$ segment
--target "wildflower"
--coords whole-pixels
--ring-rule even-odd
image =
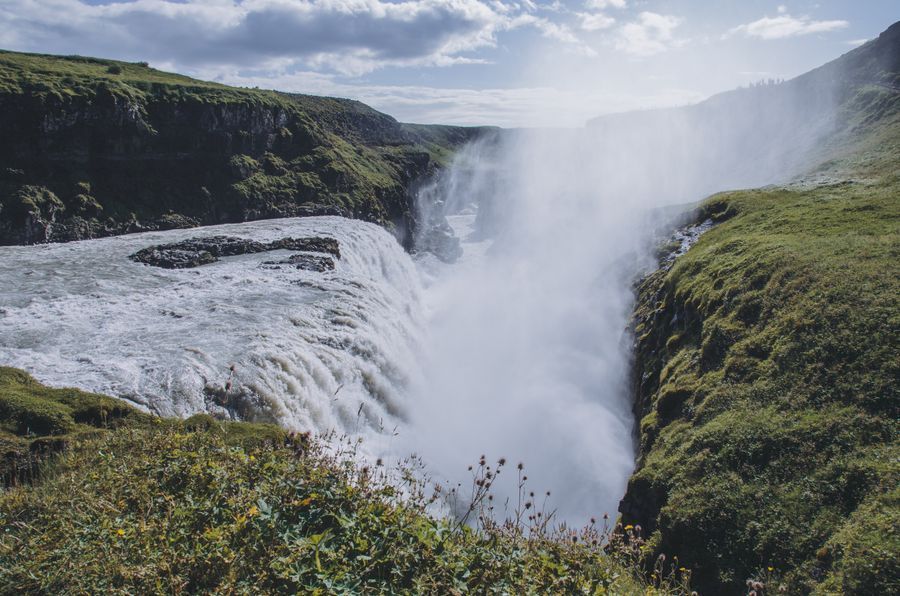
[[[125,535],[125,530],[120,528],[119,527],[116,532],[119,537],[120,535],[120,537]]]
[[[522,462],[519,462],[517,465],[517,469],[521,471],[522,470],[524,466]]]
[[[258,515],[259,511],[258,506],[254,505],[249,508],[247,515],[248,517],[252,517]]]
[[[629,524],[624,527],[624,528],[627,532],[628,531],[633,529],[633,525]]]
[[[502,457],[498,460],[498,465],[502,466],[505,465],[506,461],[506,458]]]
[[[767,568],[769,572],[775,571],[773,570],[775,569],[771,566],[770,566]]]

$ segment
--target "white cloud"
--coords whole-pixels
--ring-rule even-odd
[[[779,14],[783,14],[787,12],[787,6],[785,5],[780,5],[777,7],[777,11]]]
[[[675,29],[682,23],[683,19],[670,15],[666,15],[650,12],[643,12],[638,15],[638,20],[624,25],[619,28],[615,43],[616,48],[636,56],[651,56],[682,45],[686,42],[675,37]]]
[[[443,65],[474,61],[467,53],[497,45],[497,34],[510,28],[520,7],[497,0],[301,0],[297,1],[281,0],[148,0],[92,5],[76,0],[6,0],[0,8],[0,29],[5,46],[23,50],[115,56],[158,63],[168,61],[197,67],[216,64],[261,67],[287,60],[355,75],[385,66]]]
[[[353,84],[341,83],[334,76],[311,72],[297,72],[288,74],[275,74],[253,77],[232,73],[219,77],[219,81],[227,84],[277,89],[290,92],[308,93],[355,98],[406,122],[470,125],[490,124],[508,127],[525,126],[579,126],[589,119],[605,113],[693,103],[703,98],[698,92],[677,88],[662,88],[648,95],[611,92],[607,89],[559,89],[539,86],[483,89]]]
[[[616,8],[621,9],[626,7],[626,0],[585,0],[584,5],[587,9],[603,10],[607,8]]]
[[[597,53],[581,40],[569,27],[564,24],[556,23],[545,18],[539,17],[529,14],[523,14],[511,20],[508,26],[510,28],[515,28],[529,26],[539,31],[543,37],[564,43],[567,49],[586,56],[593,56]]]
[[[473,53],[497,46],[499,34],[519,27],[532,27],[545,37],[565,44],[567,50],[586,55],[595,55],[566,24],[529,14],[547,7],[530,0],[296,0],[138,0],[91,5],[81,0],[6,0],[0,3],[0,40],[6,48],[68,54],[74,53],[178,64],[182,68],[243,66],[258,69],[271,69],[292,63],[297,69],[320,69],[353,76],[386,67],[445,66],[464,63],[482,63],[486,60]]]
[[[541,10],[549,12],[566,12],[567,10],[564,4],[559,0],[554,0],[547,4],[538,4],[538,10]]]
[[[580,28],[586,31],[595,31],[609,28],[615,23],[615,19],[601,13],[576,13],[580,21]]]
[[[725,33],[724,39],[736,34],[741,34],[747,37],[754,37],[766,40],[781,39],[811,34],[828,32],[838,30],[850,26],[846,20],[814,20],[807,16],[794,17],[779,10],[779,16],[773,17],[766,16],[753,22],[738,26]]]

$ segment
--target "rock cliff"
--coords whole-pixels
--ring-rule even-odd
[[[338,214],[372,221],[389,227],[407,245],[417,224],[409,190],[417,181],[432,174],[453,149],[480,133],[480,128],[404,125],[356,101],[234,88],[157,71],[145,65],[78,57],[62,57],[0,52],[0,244],[17,244],[82,239],[131,232],[300,215]]]

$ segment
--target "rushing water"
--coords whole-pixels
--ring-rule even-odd
[[[69,385],[119,396],[158,414],[184,416],[205,411],[279,421],[293,428],[371,434],[375,440],[398,424],[408,406],[407,389],[416,373],[416,355],[421,349],[423,322],[419,276],[411,260],[390,234],[373,224],[333,217],[276,220],[141,234],[62,244],[0,248],[0,364],[22,367],[50,385]],[[289,254],[285,250],[222,258],[221,262],[185,270],[167,270],[132,262],[127,255],[150,245],[221,234],[267,241],[289,236],[328,236],[340,241],[342,255],[334,271],[320,273],[289,268],[261,268],[261,262]],[[215,403],[235,366],[227,409]]]
[[[432,222],[447,216],[461,242],[462,257],[454,264],[421,254],[411,258],[388,232],[372,224],[332,217],[276,220],[134,235],[57,245],[0,248],[0,363],[24,368],[50,385],[71,385],[121,397],[158,414],[184,416],[199,412],[249,419],[277,421],[291,428],[364,436],[369,455],[402,457],[416,451],[437,479],[466,483],[466,467],[481,455],[525,462],[530,490],[555,492],[551,504],[565,521],[584,523],[591,515],[613,514],[633,465],[633,419],[628,388],[630,287],[643,238],[635,207],[617,200],[605,177],[604,188],[584,173],[596,170],[585,160],[561,160],[549,171],[557,145],[526,143],[502,152],[476,144],[461,152],[455,164],[420,196]],[[327,236],[339,240],[342,255],[334,271],[318,272],[260,266],[289,253],[269,252],[222,258],[219,262],[187,270],[167,270],[132,262],[127,256],[150,245],[223,234],[266,242],[289,236]],[[517,494],[515,481],[495,484],[499,504]]]

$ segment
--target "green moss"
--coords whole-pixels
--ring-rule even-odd
[[[48,389],[20,371],[0,368],[0,395],[16,394],[34,413],[56,403],[75,426],[103,419],[102,430],[73,436],[62,453],[44,463],[32,482],[0,492],[0,583],[6,591],[49,593],[197,593],[435,593],[439,592],[672,594],[687,593],[687,573],[668,573],[665,579],[646,577],[625,551],[605,552],[599,543],[571,540],[571,533],[531,535],[494,526],[473,530],[427,512],[433,500],[413,467],[394,470],[364,467],[351,456],[335,455],[334,446],[306,435],[290,436],[276,426],[222,422],[201,414],[180,422],[142,415],[120,402],[116,425],[109,425],[116,400],[82,392]],[[19,449],[12,435],[0,433],[0,447]]]
[[[8,173],[0,176],[0,244],[69,240],[132,231],[136,222],[149,229],[161,226],[160,218],[174,214],[185,220],[210,224],[297,215],[305,204],[338,209],[345,214],[393,227],[405,238],[411,238],[415,221],[408,191],[414,181],[433,174],[456,148],[483,132],[479,129],[403,125],[359,102],[226,86],[151,69],[147,65],[79,57],[61,57],[0,51],[0,98],[7,110],[0,114],[0,127],[13,132],[0,143],[0,154]],[[37,211],[40,234],[33,234],[18,196],[40,187],[74,207],[68,210]],[[82,183],[91,190],[71,190]]]
[[[74,389],[57,389],[43,386],[26,373],[17,369],[0,366],[0,424],[6,432],[28,436],[64,435],[84,426],[114,426],[127,422],[139,421],[144,423],[150,418],[119,400]]]
[[[26,185],[19,188],[16,193],[2,201],[2,205],[5,210],[9,210],[13,217],[23,217],[32,214],[50,213],[56,211],[60,211],[66,209],[64,204],[53,192],[42,186]]]
[[[878,134],[844,139],[845,155],[826,166],[833,172],[854,171],[856,181],[732,192],[713,196],[701,206],[701,219],[713,214],[719,223],[669,269],[644,280],[637,312],[640,365],[647,380],[642,385],[641,459],[625,500],[625,519],[646,524],[655,531],[652,542],[658,550],[677,555],[694,571],[699,588],[714,592],[739,589],[748,577],[763,577],[771,566],[790,592],[890,593],[896,591],[898,550],[896,487],[900,481],[897,444],[900,298],[900,185],[894,159],[900,125],[881,121]]]

